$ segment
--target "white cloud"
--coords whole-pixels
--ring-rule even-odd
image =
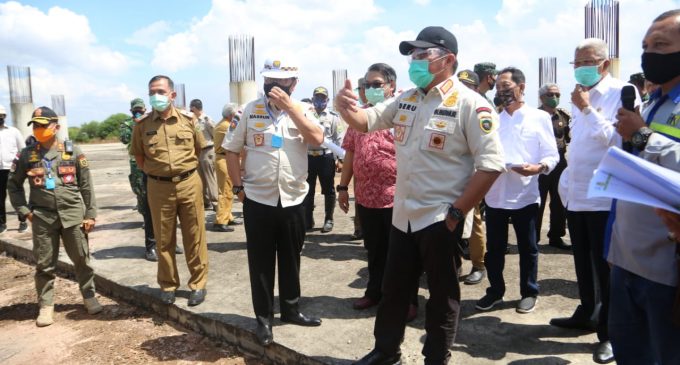
[[[87,17],[57,6],[50,8],[46,14],[37,8],[12,1],[0,4],[0,42],[3,46],[0,63],[27,64],[46,66],[55,65],[62,67],[66,66],[83,71],[116,72],[122,72],[126,70],[130,63],[127,57],[120,53],[98,44],[95,36],[91,30]]]
[[[414,3],[418,5],[425,6],[430,4],[430,0],[413,0]]]
[[[170,34],[172,30],[169,22],[162,20],[151,23],[147,26],[137,30],[130,37],[126,39],[126,43],[149,48],[153,48]]]

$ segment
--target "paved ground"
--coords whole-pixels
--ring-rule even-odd
[[[322,327],[304,328],[275,322],[274,333],[275,346],[265,351],[254,344],[252,335],[255,325],[251,306],[244,233],[242,226],[232,233],[208,232],[210,267],[207,301],[199,307],[187,308],[188,287],[184,286],[179,290],[177,303],[169,308],[157,302],[156,265],[144,260],[142,217],[134,210],[135,200],[127,181],[128,168],[124,147],[119,144],[83,146],[93,170],[99,213],[96,229],[90,236],[94,266],[104,287],[123,286],[113,295],[126,298],[203,332],[215,333],[246,351],[280,363],[302,362],[311,363],[348,364],[369,351],[373,344],[372,332],[375,310],[355,311],[351,309],[352,300],[361,296],[367,280],[365,252],[361,242],[348,239],[352,231],[351,217],[336,209],[336,226],[332,234],[323,234],[316,230],[308,235],[302,255],[301,273],[302,293],[301,307],[303,311],[323,318]],[[453,363],[476,364],[508,363],[517,364],[589,364],[596,339],[595,334],[557,329],[547,325],[551,317],[570,315],[577,304],[577,291],[571,255],[542,245],[539,261],[539,282],[542,291],[536,311],[523,315],[515,312],[514,307],[519,298],[518,277],[518,258],[516,246],[512,245],[506,263],[507,301],[499,310],[479,314],[473,305],[484,293],[487,283],[462,288],[462,311],[459,333],[453,348]],[[420,352],[424,338],[424,307],[428,295],[424,281],[421,285],[419,318],[408,326],[402,347],[404,364],[422,363]],[[30,233],[18,234],[16,218],[10,217],[8,224],[10,229],[0,236],[3,244],[20,249],[31,249]],[[181,254],[177,259],[182,280],[185,284],[189,274]],[[289,355],[281,355],[292,350],[302,355],[293,361]],[[316,222],[322,222],[322,209],[316,208]],[[214,212],[206,215],[206,225],[212,225]],[[317,207],[323,207],[322,196],[316,196]],[[471,264],[465,261],[463,271],[468,272]],[[234,206],[236,212],[242,211],[239,203]],[[68,258],[62,253],[61,259],[68,263]],[[228,329],[221,331],[221,324],[226,324]]]

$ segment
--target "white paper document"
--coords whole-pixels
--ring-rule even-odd
[[[588,197],[606,197],[633,202],[644,205],[665,209],[680,214],[680,173],[655,164],[626,152],[616,147],[610,147],[601,161],[590,183],[588,191]]]

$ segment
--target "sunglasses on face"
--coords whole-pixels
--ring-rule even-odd
[[[381,88],[386,84],[385,82],[375,81],[374,82],[366,83],[364,85],[365,88],[375,88],[373,89]]]

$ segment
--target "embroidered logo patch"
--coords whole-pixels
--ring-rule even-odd
[[[459,92],[455,91],[453,93],[444,100],[443,105],[446,107],[452,107],[457,104],[458,93]]]
[[[263,146],[264,144],[264,134],[262,133],[258,133],[253,136],[255,146]]]
[[[395,125],[394,128],[395,135],[394,136],[395,140],[399,142],[403,142],[405,135],[406,127],[404,126],[399,125]]]
[[[438,149],[442,150],[444,147],[445,142],[446,138],[446,135],[438,133],[432,133],[430,139],[429,143],[429,147]]]

